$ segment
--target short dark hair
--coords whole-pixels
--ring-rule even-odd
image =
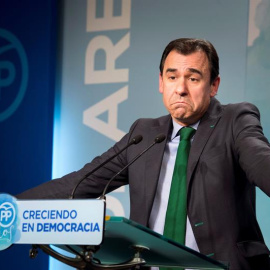
[[[214,82],[214,80],[218,77],[219,73],[219,58],[217,53],[214,47],[209,41],[201,39],[187,38],[181,38],[172,41],[167,45],[162,55],[159,68],[160,70],[161,75],[162,75],[165,62],[165,61],[167,57],[171,51],[176,51],[181,54],[186,55],[188,55],[198,51],[203,51],[206,55],[208,59],[210,68],[210,83]]]

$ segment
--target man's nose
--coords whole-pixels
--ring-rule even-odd
[[[183,96],[188,94],[188,89],[185,81],[180,80],[176,86],[175,93],[176,91],[176,94]]]

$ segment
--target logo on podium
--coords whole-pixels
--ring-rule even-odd
[[[8,247],[14,242],[13,239],[15,233],[17,228],[16,220],[17,220],[16,216],[17,208],[16,202],[14,198],[13,197],[6,194],[0,194],[0,250],[6,249]]]

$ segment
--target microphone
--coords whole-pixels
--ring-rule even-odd
[[[130,146],[134,144],[137,144],[142,141],[143,137],[140,135],[136,135],[138,136],[133,137],[129,143],[127,145],[114,155],[106,160],[95,168],[86,174],[81,178],[79,180],[75,187],[74,187],[70,196],[69,199],[74,199],[74,196],[77,189],[80,184],[89,176],[102,167],[113,159],[121,153]]]
[[[150,145],[138,155],[134,158],[125,166],[116,174],[109,180],[104,189],[102,194],[99,199],[106,199],[105,195],[109,186],[111,183],[117,176],[131,165],[141,156],[157,143],[161,143],[167,137],[163,134],[160,134],[156,136],[153,143]]]

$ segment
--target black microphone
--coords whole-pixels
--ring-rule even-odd
[[[72,191],[71,195],[70,195],[69,199],[74,199],[74,195],[78,187],[81,183],[84,180],[90,175],[102,167],[107,163],[111,161],[111,160],[117,156],[130,146],[134,144],[137,144],[142,141],[143,137],[140,135],[138,135],[131,139],[131,140],[126,146],[114,155],[106,160],[95,168],[86,174],[81,178],[80,178],[78,182]]]
[[[142,155],[146,152],[153,146],[158,143],[161,143],[167,137],[163,134],[160,134],[156,136],[153,143],[144,150],[138,155],[134,158],[125,166],[116,174],[109,180],[104,189],[102,194],[99,199],[106,199],[105,196],[106,193],[109,186],[114,179],[122,172],[126,169],[132,164]]]

